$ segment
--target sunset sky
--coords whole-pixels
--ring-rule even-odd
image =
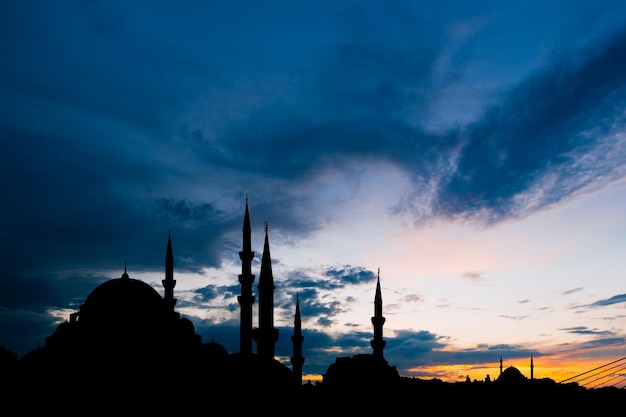
[[[171,233],[175,264],[177,310],[192,321],[205,343],[214,340],[233,352],[239,350],[239,275],[244,209],[248,198],[254,252],[255,293],[267,221],[275,287],[275,325],[280,331],[276,357],[290,367],[296,292],[299,297],[303,331],[304,379],[319,379],[337,357],[371,352],[373,303],[379,267],[383,301],[385,357],[402,375],[456,381],[497,377],[501,360],[530,377],[530,357],[534,362],[534,377],[560,381],[626,356],[626,3],[622,1],[275,1],[147,1],[30,0],[0,2],[0,186],[0,240],[3,270],[0,276],[0,345],[20,356],[42,344],[97,285],[124,273],[153,285],[161,293],[167,237]],[[626,366],[615,370],[626,381]]]

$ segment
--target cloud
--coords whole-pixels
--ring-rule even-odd
[[[617,35],[568,58],[559,58],[515,87],[502,91],[498,105],[484,111],[481,120],[443,132],[427,132],[413,117],[427,111],[429,74],[437,59],[435,45],[413,45],[349,37],[310,59],[314,65],[301,67],[275,83],[283,93],[239,121],[212,133],[200,121],[193,127],[185,117],[198,102],[193,89],[214,91],[198,79],[213,73],[186,66],[185,62],[209,62],[205,57],[199,60],[195,42],[171,63],[158,46],[166,40],[155,32],[130,38],[131,27],[122,12],[111,9],[102,14],[91,11],[84,27],[78,10],[64,14],[52,8],[48,11],[67,23],[69,32],[58,33],[50,21],[37,20],[36,27],[56,33],[47,41],[60,66],[46,73],[22,71],[17,62],[25,68],[42,68],[39,58],[24,48],[11,63],[9,99],[14,101],[3,118],[5,160],[0,173],[17,180],[7,184],[12,204],[5,209],[12,221],[2,227],[9,236],[19,230],[38,241],[15,242],[18,254],[36,251],[42,268],[71,251],[74,258],[89,257],[91,266],[106,265],[132,257],[131,267],[157,267],[161,248],[146,246],[146,242],[158,242],[169,228],[175,233],[180,253],[190,254],[177,266],[190,270],[219,265],[225,233],[239,227],[239,211],[231,203],[253,189],[256,219],[269,220],[278,239],[297,239],[325,225],[312,196],[302,191],[331,169],[351,169],[357,164],[392,163],[406,172],[413,184],[393,210],[410,213],[418,222],[434,218],[469,219],[489,223],[523,216],[623,176],[621,162],[626,154],[626,139],[616,134],[623,125],[624,62],[624,33]],[[199,191],[198,178],[209,178],[226,192]],[[127,46],[110,54],[93,52],[111,49],[118,39],[128,39]],[[72,37],[86,39],[85,43],[60,42]],[[182,105],[170,106],[166,100],[173,95]],[[598,129],[598,120],[608,121],[609,130]],[[130,49],[143,51],[141,60],[129,54]],[[237,94],[228,82],[220,91]],[[33,113],[39,101],[46,110]],[[33,265],[25,259],[16,259],[16,263]],[[170,91],[176,83],[184,83],[178,90]],[[119,66],[103,62],[106,56]],[[280,186],[281,193],[269,193]]]
[[[326,271],[326,276],[333,279],[331,285],[335,285],[336,282],[339,286],[352,285],[356,285],[373,282],[376,278],[375,274],[371,271],[360,267],[355,267],[347,266],[339,270],[338,268],[332,267]]]
[[[214,301],[212,300],[235,300],[237,295],[241,293],[241,288],[239,284],[227,285],[229,286],[217,285],[209,285],[199,288],[193,290],[193,300],[191,304]]]
[[[600,336],[613,336],[615,333],[611,331],[592,329],[585,326],[576,326],[578,327],[561,328],[557,330],[573,334],[587,335]]]
[[[591,188],[599,187],[624,176],[622,160],[626,155],[626,138],[619,133],[624,127],[624,109],[626,102],[626,62],[618,58],[626,53],[626,32],[617,35],[601,45],[583,63],[578,59],[559,58],[552,66],[532,75],[502,96],[501,103],[487,110],[481,120],[469,125],[446,172],[438,176],[432,210],[442,217],[474,219],[487,223],[525,216]],[[609,129],[605,130],[598,128],[608,122]]]
[[[606,299],[602,299],[589,304],[576,305],[571,308],[575,309],[596,308],[605,307],[626,302],[626,294],[619,294]]]
[[[468,271],[470,272],[466,272],[461,275],[461,278],[468,280],[474,283],[481,283],[483,280],[483,276],[484,274],[480,272],[476,272]]]
[[[579,292],[583,290],[585,288],[581,287],[577,287],[563,292],[563,295],[567,295]]]
[[[504,318],[512,320],[519,321],[527,319],[530,316],[525,315],[521,316],[500,315],[498,317]]]
[[[529,359],[531,355],[536,357],[541,355],[539,352],[516,345],[499,344],[497,345],[480,345],[474,348],[449,350],[445,349],[435,349],[423,352],[405,365],[422,366],[427,365],[431,366],[442,365],[467,364],[480,364],[497,362],[502,357],[511,360],[517,358]],[[445,338],[436,338],[444,342]]]
[[[622,303],[626,303],[626,294],[620,294],[611,297],[607,299],[599,300],[593,303],[588,305],[590,307],[601,307]]]
[[[417,294],[408,294],[410,295],[403,296],[403,301],[407,303],[418,303],[423,301],[423,297]]]

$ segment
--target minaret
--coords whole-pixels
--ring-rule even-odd
[[[252,356],[252,308],[255,298],[252,294],[252,287],[255,277],[251,272],[251,266],[254,253],[251,249],[251,231],[248,206],[248,198],[246,194],[246,199],[245,212],[243,226],[243,249],[239,253],[240,260],[242,261],[242,272],[238,277],[241,287],[241,295],[237,297],[238,302],[240,305],[240,354],[243,356]]]
[[[534,379],[534,370],[533,357],[531,354],[530,363],[530,378],[531,380]]]
[[[503,372],[503,366],[502,355],[500,358],[500,376]]]
[[[274,302],[273,297],[274,286],[268,236],[268,226],[266,222],[265,227],[265,239],[259,278],[258,291],[259,302],[258,307],[258,323],[259,327],[254,331],[254,338],[257,343],[257,352],[260,358],[264,360],[274,360],[275,344],[278,339],[278,329],[274,328],[273,315]]]
[[[171,242],[171,234],[168,230],[168,240],[166,253],[165,260],[165,279],[161,281],[164,288],[164,299],[166,304],[172,312],[177,301],[174,297],[173,291],[177,281],[173,279],[174,273],[174,263],[172,247]]]
[[[304,358],[302,355],[302,343],[304,338],[301,331],[301,319],[298,293],[296,293],[296,305],[294,323],[294,334],[291,338],[293,345],[293,356],[290,358],[296,386],[300,386],[302,383],[302,366],[304,362]]]
[[[370,343],[373,349],[374,356],[383,358],[383,350],[387,342],[383,340],[383,326],[385,322],[385,317],[382,316],[382,298],[380,284],[380,267],[379,269],[374,303],[375,309],[375,315],[371,319],[374,329],[374,338]]]

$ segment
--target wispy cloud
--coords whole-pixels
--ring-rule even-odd
[[[600,336],[614,336],[614,332],[610,331],[604,330],[591,329],[585,326],[579,326],[575,327],[565,328],[560,328],[556,330],[562,331],[573,334],[585,335]]]
[[[568,295],[576,293],[581,291],[585,288],[581,287],[577,287],[579,288],[574,288],[563,292],[563,295]]]
[[[470,281],[477,284],[482,283],[484,280],[484,274],[480,272],[466,272],[461,275],[462,278]]]
[[[619,294],[606,299],[599,300],[589,304],[576,305],[571,308],[575,309],[594,308],[606,307],[609,306],[622,303],[626,303],[626,294]]]
[[[626,303],[626,294],[621,294],[613,296],[608,299],[599,300],[593,303],[588,305],[590,307],[601,307],[622,303]]]
[[[500,315],[499,317],[508,319],[516,321],[520,321],[528,318],[530,316],[526,315],[518,316],[504,315]]]

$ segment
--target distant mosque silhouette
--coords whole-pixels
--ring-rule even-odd
[[[253,328],[252,308],[256,298],[251,290],[256,277],[252,272],[251,230],[247,196],[243,225],[243,247],[239,254],[243,268],[238,277],[242,293],[237,298],[240,308],[240,348],[238,353],[230,353],[220,344],[213,341],[203,343],[192,322],[175,311],[177,300],[174,296],[174,260],[171,236],[169,231],[165,259],[165,278],[161,281],[165,292],[163,297],[150,285],[129,276],[126,263],[122,277],[103,282],[91,292],[77,312],[70,314],[70,320],[60,324],[45,341],[45,345],[28,352],[20,361],[20,377],[24,386],[43,389],[51,384],[69,384],[78,390],[96,384],[102,389],[103,381],[114,381],[107,389],[120,393],[142,384],[162,389],[165,380],[175,375],[177,380],[201,376],[200,382],[185,387],[185,391],[211,389],[215,392],[263,386],[269,386],[287,391],[302,386],[302,375],[305,359],[302,354],[304,337],[302,333],[299,297],[296,292],[291,369],[275,358],[275,345],[279,338],[279,331],[274,326],[274,282],[272,270],[267,223],[258,285],[258,327]],[[383,310],[379,268],[374,303],[372,353],[339,358],[329,366],[322,383],[330,387],[345,384],[390,384],[400,379],[397,370],[384,359]],[[165,384],[170,395],[183,387],[169,382]],[[256,352],[251,348],[256,341]]]
[[[503,367],[502,355],[500,358],[500,373],[496,381],[497,382],[505,384],[514,385],[525,383],[528,379],[527,377],[523,375],[519,369],[514,366],[509,366],[506,368]],[[533,357],[531,354],[530,361],[530,380],[534,382],[534,364]]]

